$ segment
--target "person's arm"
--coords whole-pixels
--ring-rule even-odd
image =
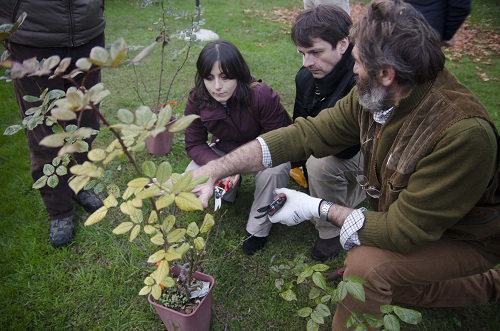
[[[452,39],[455,34],[466,19],[469,14],[471,10],[471,0],[448,0],[445,14],[446,13],[443,31],[443,41],[448,42]]]
[[[214,185],[220,179],[236,174],[240,174],[259,171],[265,168],[262,162],[263,157],[261,145],[257,139],[255,139],[220,158],[216,160],[211,161],[204,166],[194,170],[194,177],[209,175],[208,181],[204,184],[197,186],[193,191],[199,198],[204,208],[208,207],[208,199],[212,196]]]
[[[218,154],[213,151],[207,143],[208,139],[208,130],[202,123],[201,118],[196,118],[185,131],[185,148],[188,155],[196,164],[201,166],[220,157]],[[200,115],[188,100],[185,110],[184,115],[192,115],[190,114]]]

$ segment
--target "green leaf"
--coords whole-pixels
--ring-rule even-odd
[[[92,64],[89,60],[88,58],[81,58],[76,61],[76,67],[82,71],[86,72],[87,71],[91,68]]]
[[[299,275],[297,279],[297,284],[300,284],[304,282],[307,278],[313,274],[313,270],[310,266],[306,266],[302,272]]]
[[[50,176],[51,175],[55,172],[55,167],[51,164],[45,164],[43,168],[43,171],[44,175]]]
[[[150,225],[145,225],[144,228],[144,232],[150,235],[152,235],[156,233],[156,228],[154,226]]]
[[[59,176],[65,176],[68,172],[66,167],[62,165],[61,165],[57,167],[55,173]]]
[[[337,286],[336,290],[335,290],[333,298],[336,303],[341,302],[347,295],[346,281],[341,281]]]
[[[64,145],[65,139],[71,137],[71,134],[67,133],[56,133],[58,134],[53,134],[45,137],[41,140],[39,144],[48,147],[60,147]]]
[[[314,272],[312,276],[312,279],[315,285],[324,290],[325,290],[327,286],[325,277],[319,272]]]
[[[37,102],[41,100],[39,97],[35,96],[25,95],[24,97],[23,95],[23,100],[29,103],[33,103]]]
[[[321,291],[320,289],[316,287],[312,287],[309,293],[309,298],[310,300],[314,300],[315,299],[321,295]]]
[[[331,315],[330,309],[324,304],[318,304],[315,310],[318,314],[324,317],[327,317]]]
[[[154,115],[152,111],[149,107],[145,106],[140,106],[135,112],[135,124],[142,127],[146,129],[149,129],[152,125],[154,123],[153,119],[153,115]]]
[[[165,241],[162,233],[158,233],[150,239],[151,242],[157,245],[161,245],[161,246],[165,244]]]
[[[211,230],[215,223],[213,215],[207,213],[205,215],[203,223],[200,229],[201,234],[202,233],[206,233]]]
[[[365,302],[365,292],[362,284],[357,283],[349,281],[346,286],[348,293],[350,294],[356,299],[360,301]]]
[[[174,215],[168,215],[164,220],[162,226],[163,231],[168,232],[172,229],[175,224],[175,220],[176,220]]]
[[[130,110],[121,108],[123,109],[121,109],[118,110],[117,115],[119,121],[126,124],[132,124],[134,121],[134,115]]]
[[[312,268],[315,271],[319,272],[323,272],[329,269],[330,267],[328,265],[322,264],[315,264],[317,265],[313,265]]]
[[[180,179],[175,182],[171,189],[171,192],[176,193],[183,192],[186,187],[190,184],[192,177],[193,173],[190,171],[188,171],[180,177]]]
[[[152,178],[155,176],[156,170],[156,165],[151,161],[145,161],[142,165],[142,167],[141,167],[144,174],[145,175],[151,178]]]
[[[399,331],[400,329],[400,325],[399,321],[395,315],[389,314],[390,315],[386,315],[383,317],[384,323],[384,329],[388,331]]]
[[[160,188],[158,186],[154,185],[152,185],[152,186],[144,190],[135,195],[139,199],[146,199],[151,198],[155,196],[160,192]]]
[[[186,230],[184,229],[176,229],[168,233],[167,237],[167,241],[169,244],[176,243],[184,239],[185,234]]]
[[[193,242],[194,247],[196,251],[200,251],[204,249],[206,245],[205,240],[201,237],[197,237]]]
[[[73,192],[77,193],[81,191],[89,181],[90,181],[91,177],[83,175],[77,175],[70,180],[68,184],[73,191]]]
[[[196,195],[192,193],[180,192],[175,198],[175,202],[176,204],[181,210],[186,211],[203,210],[202,204]]]
[[[313,312],[311,314],[311,318],[315,323],[320,324],[324,324],[324,317],[315,310],[313,310]]]
[[[85,226],[89,226],[97,223],[102,220],[106,216],[108,209],[106,206],[102,206],[88,217],[84,224]]]
[[[406,323],[415,325],[421,322],[422,320],[422,316],[420,312],[410,309],[403,308],[398,306],[394,306],[394,312],[402,321]]]
[[[385,304],[387,305],[381,305],[380,307],[380,311],[384,314],[388,314],[393,312],[394,308],[394,306],[389,304]]]
[[[160,263],[156,270],[155,277],[154,276],[156,283],[160,284],[169,274],[170,271],[169,264],[168,262],[163,260]]]
[[[148,258],[147,262],[150,263],[155,263],[163,259],[165,255],[165,250],[162,249],[156,252]]]
[[[88,156],[89,160],[95,162],[101,161],[105,159],[107,154],[105,150],[99,148],[95,148],[90,151],[89,150]]]
[[[174,202],[175,198],[175,194],[171,193],[167,193],[169,194],[165,194],[158,199],[155,203],[157,209],[159,210],[169,206]]]
[[[151,53],[154,48],[158,43],[155,41],[143,49],[140,53],[136,55],[132,61],[132,63],[137,63],[141,61],[147,56]]]
[[[160,299],[162,291],[160,286],[156,284],[152,286],[152,289],[151,293],[154,299],[156,300]]]
[[[77,117],[76,113],[70,110],[62,108],[55,108],[51,110],[51,112],[52,116],[56,118],[58,120],[64,121],[68,121],[76,119]]]
[[[12,135],[23,129],[23,126],[19,125],[13,125],[6,128],[3,134],[6,135]]]
[[[160,185],[164,184],[167,180],[169,180],[172,174],[172,167],[169,162],[165,161],[160,164],[156,172],[156,176],[155,176],[157,180]]]
[[[33,189],[39,189],[45,186],[47,182],[47,178],[49,178],[45,175],[44,175],[38,179],[32,186]]]
[[[59,183],[59,179],[57,175],[50,175],[47,180],[47,186],[52,187],[50,188],[55,188],[58,184]]]
[[[157,127],[164,127],[171,121],[172,117],[172,108],[170,104],[165,105],[167,106],[161,108],[158,113],[157,120],[156,124],[154,125]]]
[[[111,44],[110,50],[110,54],[112,61],[110,66],[114,67],[118,66],[127,55],[128,49],[128,47],[123,37],[121,37]]]
[[[108,51],[102,47],[96,46],[91,49],[90,56],[90,62],[97,66],[101,66],[105,65],[108,60],[109,56]]]
[[[188,226],[186,232],[186,234],[192,238],[196,237],[200,231],[198,225],[197,226],[196,222],[191,222]]]
[[[305,307],[303,308],[302,308],[297,311],[297,315],[300,317],[305,318],[309,317],[313,310],[309,307]]]
[[[131,230],[134,225],[134,223],[132,222],[123,222],[116,227],[114,228],[112,232],[117,235],[126,233]]]
[[[137,188],[143,188],[150,184],[150,180],[149,178],[141,177],[140,178],[136,178],[130,181],[127,185],[128,187]]]
[[[147,286],[147,285],[145,286],[140,290],[139,295],[149,295],[150,291],[151,293],[152,286]]]
[[[306,331],[318,331],[319,329],[319,325],[311,319],[309,319],[306,326]]]
[[[178,132],[183,131],[196,119],[200,117],[201,116],[195,115],[186,115],[188,116],[184,116],[179,119],[177,119],[174,123],[173,122],[169,128],[169,132],[175,133]]]
[[[135,225],[130,234],[130,237],[129,242],[131,242],[135,240],[140,233],[141,229],[141,226],[139,225]]]
[[[295,292],[290,289],[282,292],[280,292],[280,296],[286,301],[291,301],[295,300],[296,302],[297,298]]]

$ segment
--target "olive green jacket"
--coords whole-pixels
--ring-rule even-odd
[[[361,143],[365,159],[365,172],[372,185],[380,189],[382,195],[379,202],[371,199],[373,210],[365,212],[365,224],[358,232],[361,243],[401,253],[409,253],[430,242],[446,237],[458,240],[465,240],[493,263],[500,262],[500,215],[497,208],[476,209],[477,205],[487,204],[484,196],[490,186],[494,186],[496,192],[497,176],[491,185],[497,169],[498,159],[498,136],[487,112],[474,95],[456,80],[446,68],[439,74],[437,79],[417,86],[396,104],[390,117],[383,126],[372,121],[370,114],[359,105],[357,86],[334,107],[323,111],[316,118],[298,119],[294,125],[262,135],[271,152],[273,165],[307,158],[311,155],[322,157],[334,154],[350,146]],[[404,179],[396,183],[390,181],[396,167],[389,166],[394,158],[401,158],[415,156],[412,162],[399,162],[411,167],[397,170],[405,174]],[[428,114],[429,118],[423,119],[417,115]],[[423,120],[427,120],[427,126],[418,124]],[[414,138],[401,141],[401,137]]]

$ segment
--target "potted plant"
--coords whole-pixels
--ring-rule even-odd
[[[147,248],[151,250],[147,262],[149,270],[139,294],[148,296],[151,303],[158,311],[160,302],[175,303],[179,297],[181,302],[202,305],[181,314],[201,320],[202,314],[206,318],[203,328],[195,329],[191,324],[181,327],[177,319],[162,318],[169,330],[206,330],[210,323],[211,292],[215,283],[212,277],[199,273],[199,268],[204,259],[207,237],[214,223],[213,215],[206,213],[198,223],[194,221],[184,226],[177,217],[183,212],[202,211],[201,203],[191,191],[196,185],[205,182],[208,178],[193,178],[192,171],[182,174],[174,173],[168,161],[155,162],[147,159],[140,164],[137,156],[146,149],[146,140],[166,131],[173,133],[183,131],[197,116],[185,116],[172,121],[172,108],[170,104],[156,108],[143,105],[132,111],[121,107],[111,121],[108,110],[105,116],[97,106],[112,93],[101,83],[88,89],[73,87],[65,91],[41,91],[41,96],[26,96],[29,100],[42,102],[36,113],[39,119],[57,126],[57,120],[75,119],[81,111],[94,111],[114,138],[106,147],[93,149],[88,153],[89,161],[66,168],[71,153],[85,147],[84,139],[97,132],[89,128],[79,128],[68,126],[65,130],[59,129],[41,141],[42,145],[60,148],[59,155],[48,168],[55,169],[37,186],[53,185],[59,175],[68,170],[72,173],[69,185],[75,193],[101,180],[115,158],[126,158],[133,174],[123,188],[116,184],[108,186],[107,196],[103,201],[103,206],[88,217],[84,225],[97,224],[108,216],[118,222],[112,233],[119,234],[128,234],[130,243],[142,235],[150,240]],[[129,62],[128,57],[129,49],[123,37],[112,43],[109,51],[100,47],[93,48],[88,58],[77,59],[76,65],[78,69],[70,73],[66,72],[68,62],[56,56],[45,59],[39,63],[32,60],[25,63],[13,63],[7,60],[9,54],[2,54],[1,65],[10,68],[2,78],[8,81],[26,75],[59,75],[70,80],[76,75],[84,75],[92,70],[118,67],[126,63],[137,63],[149,54],[156,44],[166,42],[163,37],[144,49]],[[33,129],[37,121],[28,121],[23,124],[9,127],[5,133],[12,134],[22,129]],[[22,22],[22,17],[16,24],[1,27],[0,42],[8,37]],[[209,304],[208,312],[201,313],[204,304]]]

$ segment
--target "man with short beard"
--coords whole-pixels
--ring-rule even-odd
[[[368,7],[367,13],[350,30],[358,85],[332,108],[323,111],[315,118],[299,119],[291,126],[266,133],[222,158],[199,169],[194,175],[208,174],[210,179],[195,190],[205,207],[213,191],[213,183],[229,174],[253,171],[313,155],[320,157],[333,154],[358,142],[364,157],[364,174],[357,179],[367,195],[371,210],[348,208],[286,188],[275,190],[288,198],[282,208],[270,218],[272,222],[293,225],[316,216],[341,228],[340,240],[344,248],[348,250],[343,277],[358,276],[365,280],[365,303],[348,296],[336,309],[332,324],[334,331],[347,329],[344,323],[352,312],[381,316],[380,306],[394,302],[410,306],[431,307],[457,307],[500,301],[500,256],[500,179],[498,133],[487,111],[478,99],[446,68],[439,36],[416,9],[401,0],[375,0]]]

